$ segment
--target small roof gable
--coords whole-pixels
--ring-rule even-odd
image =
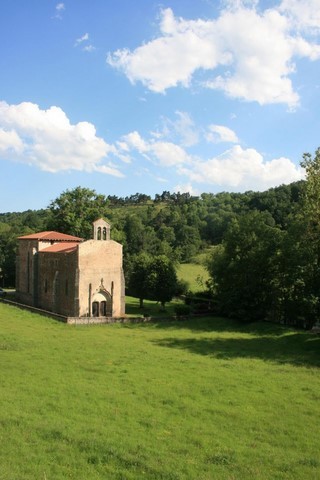
[[[40,254],[45,253],[70,253],[76,250],[78,246],[79,242],[60,242],[43,249],[39,252]]]
[[[43,231],[45,232],[40,232],[27,235],[18,237],[19,240],[29,240],[56,241],[75,242],[79,242],[83,241],[83,239],[78,237],[65,234],[53,231]]]
[[[105,219],[101,217],[101,218],[98,219],[93,222],[94,225],[99,224],[103,224],[110,227],[111,226],[110,223],[108,223]]]

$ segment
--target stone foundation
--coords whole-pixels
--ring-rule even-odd
[[[133,317],[135,318],[129,317],[66,317],[66,323],[73,325],[80,325],[101,324],[124,323],[141,323],[146,322],[151,320],[151,317]]]

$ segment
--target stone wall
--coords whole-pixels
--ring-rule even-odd
[[[91,303],[94,295],[101,291],[105,291],[112,296],[113,305],[112,314],[113,317],[121,317],[125,314],[124,295],[124,282],[122,266],[122,245],[112,240],[106,241],[89,240],[79,245],[79,317],[86,317],[91,315]]]
[[[37,281],[37,267],[34,253],[35,254],[37,251],[38,242],[35,240],[20,241],[18,247],[16,274],[16,287],[17,293],[21,302],[32,305],[34,303],[35,285]]]
[[[37,306],[46,310],[52,311],[65,316],[78,314],[77,306],[74,299],[78,297],[77,272],[78,257],[76,249],[74,252],[65,253],[61,252],[57,253],[49,252],[51,253],[41,252],[38,253],[38,269],[39,273],[38,284],[38,299]]]

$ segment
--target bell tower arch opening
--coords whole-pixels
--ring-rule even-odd
[[[93,222],[93,239],[95,240],[102,241],[106,241],[110,240],[111,236],[110,235],[110,224],[103,219],[101,218]]]

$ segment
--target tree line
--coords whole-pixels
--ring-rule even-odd
[[[167,191],[155,195],[154,199],[142,194],[137,194],[124,198],[99,194],[92,190],[80,187],[64,192],[45,209],[33,211],[0,213],[0,267],[1,283],[7,286],[13,286],[15,278],[15,256],[16,240],[18,236],[45,230],[55,230],[88,239],[92,236],[92,222],[100,216],[108,219],[112,225],[112,238],[123,244],[125,261],[129,262],[132,257],[141,253],[156,255],[163,255],[174,261],[187,262],[209,246],[220,244],[231,222],[237,218],[253,210],[266,213],[268,221],[281,229],[286,229],[290,215],[295,211],[300,201],[305,182],[298,182],[290,185],[285,185],[263,192],[230,193],[224,192],[216,194],[204,193],[199,196],[192,196],[188,193],[171,193]]]
[[[320,148],[313,157],[306,153],[301,164],[306,170],[306,180],[303,184],[296,207],[286,218],[285,224],[277,223],[270,217],[269,212],[257,209],[232,219],[224,235],[223,240],[208,260],[208,267],[211,279],[211,290],[216,303],[216,309],[220,314],[241,319],[247,321],[261,319],[309,328],[319,321],[320,307]]]
[[[244,193],[204,193],[195,197],[187,193],[171,193],[166,191],[153,197],[138,193],[129,197],[106,196],[86,188],[78,187],[64,192],[43,210],[0,214],[0,282],[6,286],[14,286],[16,237],[41,230],[55,230],[89,239],[92,234],[92,222],[99,217],[105,217],[112,225],[112,238],[123,245],[126,281],[131,293],[143,300],[139,291],[148,292],[149,298],[154,298],[166,275],[171,278],[170,296],[163,294],[164,302],[177,291],[183,291],[183,285],[177,285],[174,269],[177,262],[189,262],[201,252],[206,252],[210,246],[212,252],[207,261],[210,280],[207,286],[207,295],[211,296],[217,313],[246,320],[263,319],[312,326],[319,316],[320,258],[320,179],[320,152],[319,148],[313,157],[309,154],[304,155],[302,165],[306,171],[306,180],[284,185],[261,192],[248,191]]]

